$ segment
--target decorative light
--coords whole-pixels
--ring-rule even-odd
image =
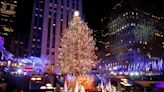
[[[79,16],[79,11],[75,11],[74,14],[74,16]]]
[[[41,86],[40,89],[46,89],[46,86]]]
[[[121,82],[119,83],[125,86],[132,86],[132,85],[128,83]]]
[[[137,72],[133,73],[138,76],[140,74]]]
[[[31,80],[34,81],[37,79],[34,77],[32,77]]]
[[[129,74],[132,76],[135,74],[132,72]]]
[[[36,80],[42,80],[42,78],[41,77],[37,77]]]
[[[120,75],[124,74],[122,73],[124,72],[119,72]]]
[[[125,82],[129,81],[126,79],[121,79],[121,81]]]
[[[46,86],[48,87],[52,87],[52,84],[51,83],[47,83]]]
[[[53,89],[53,87],[51,86],[47,86],[47,89]]]
[[[22,72],[21,68],[20,70],[19,68],[17,71],[18,74],[21,74]]]
[[[77,11],[74,12],[74,16],[71,21],[70,24],[66,30],[66,32],[65,30],[61,39],[61,47],[59,51],[59,59],[60,59],[57,63],[56,61],[56,66],[58,66],[60,70],[61,73],[68,73],[79,74],[91,72],[89,71],[98,63],[96,54],[95,53],[95,49],[96,49],[95,45],[96,45],[95,41],[93,38],[92,33],[93,31],[89,28],[85,22],[81,21],[81,18],[76,16],[79,16],[79,12]]]

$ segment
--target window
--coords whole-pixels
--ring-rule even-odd
[[[49,18],[48,23],[48,30],[47,43],[47,47],[49,47],[50,43],[49,45],[50,39],[50,35],[51,23],[51,18]]]
[[[46,53],[48,56],[49,52],[49,49],[47,49]]]
[[[54,52],[52,52],[52,55],[54,55]]]
[[[61,0],[61,5],[63,6],[64,3],[63,0]]]
[[[54,0],[54,3],[57,4],[57,0]]]
[[[69,7],[69,0],[67,0],[67,7]]]

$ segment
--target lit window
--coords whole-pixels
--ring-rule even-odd
[[[53,26],[56,26],[56,24],[53,24]]]
[[[132,12],[132,15],[134,15],[134,12]]]
[[[52,7],[52,3],[50,3],[49,6]]]
[[[121,28],[124,29],[124,27]]]
[[[34,41],[36,41],[36,39],[31,39]]]
[[[14,3],[17,3],[17,1],[14,1]]]
[[[161,43],[164,44],[164,42]]]
[[[36,45],[32,45],[33,49],[35,46]]]
[[[136,14],[137,15],[138,15],[137,11]]]
[[[23,42],[20,42],[20,44],[23,44]]]
[[[6,21],[8,21],[8,19],[3,20]]]
[[[41,30],[41,27],[37,28],[40,30]]]

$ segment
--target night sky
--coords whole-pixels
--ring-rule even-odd
[[[83,13],[85,21],[86,22],[88,23],[89,27],[93,29],[97,29],[100,22],[101,18],[107,16],[105,15],[110,14],[112,6],[119,2],[121,0],[83,0]],[[33,0],[18,0],[19,4],[17,10],[16,28],[17,31],[21,31],[26,32],[30,30],[31,23],[32,11]],[[137,0],[143,2],[143,4],[154,4],[159,12],[162,13],[163,13],[163,6],[164,6],[162,2],[162,0]],[[149,9],[149,7],[145,6],[145,8]]]
[[[112,10],[112,7],[116,4],[122,0],[83,0],[83,12],[85,16],[85,21],[89,23],[88,24],[91,28],[96,29],[100,26],[98,26],[100,22],[100,21],[103,17],[107,17],[106,16],[111,14]],[[140,2],[140,5],[141,7],[151,11],[155,11],[159,14],[156,15],[160,14],[164,16],[164,11],[163,7],[164,9],[163,1],[161,0],[136,0],[134,1]],[[128,0],[123,0],[126,1],[130,1]],[[132,1],[134,0],[132,0],[130,0]]]
[[[100,0],[83,0],[83,13],[85,21],[85,22],[89,23],[88,24],[91,28],[95,28],[98,24],[101,18],[108,12],[112,5],[113,4],[112,1],[119,1],[117,0],[108,0],[108,4],[106,0],[103,1],[105,2],[103,2]],[[31,23],[32,11],[33,0],[18,0],[18,4],[17,13],[16,26],[16,30],[22,32],[22,31],[24,32],[28,32],[26,31],[30,30]]]

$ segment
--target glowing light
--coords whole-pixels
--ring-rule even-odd
[[[10,66],[11,65],[11,61],[9,60],[7,65]]]
[[[113,67],[113,70],[117,70],[118,68],[117,67]]]
[[[37,77],[36,80],[42,80],[42,78],[41,77]]]
[[[125,76],[126,75],[130,74],[128,72],[124,72]]]
[[[19,74],[23,73],[22,72],[22,69],[18,69],[17,72]]]
[[[124,72],[119,72],[120,75],[124,74],[122,73]]]
[[[115,71],[113,75],[115,75],[116,77],[117,73]]]
[[[79,16],[79,11],[75,11],[74,14],[74,16]]]
[[[125,82],[129,81],[126,79],[121,79],[121,81]]]
[[[113,70],[112,72],[111,70],[111,74],[114,74]]]
[[[135,74],[132,72],[129,74],[132,76]]]
[[[139,75],[139,73],[137,72],[133,73],[136,75]]]
[[[47,83],[46,86],[48,87],[52,87],[52,84],[51,83]]]
[[[35,81],[37,79],[34,77],[32,77],[31,80]]]
[[[46,89],[46,86],[41,86],[40,89]]]
[[[125,86],[132,86],[132,85],[128,83],[121,82],[119,83]]]
[[[61,47],[59,50],[59,61],[56,62],[56,66],[58,66],[60,70],[60,72],[65,74],[70,73],[75,74],[79,73],[78,74],[82,73],[81,74],[85,73],[83,74],[89,73],[91,69],[96,66],[97,62],[98,63],[96,54],[95,53],[95,46],[96,44],[94,40],[92,35],[93,31],[89,28],[85,22],[81,21],[80,17],[75,17],[79,15],[79,13],[80,12],[76,11],[74,13],[75,16],[71,19],[73,19],[70,23],[70,24],[66,30],[66,32],[65,30],[61,39]]]
[[[47,89],[53,89],[53,87],[51,86],[47,86]]]
[[[19,66],[23,65],[21,64],[23,63],[19,63]]]

